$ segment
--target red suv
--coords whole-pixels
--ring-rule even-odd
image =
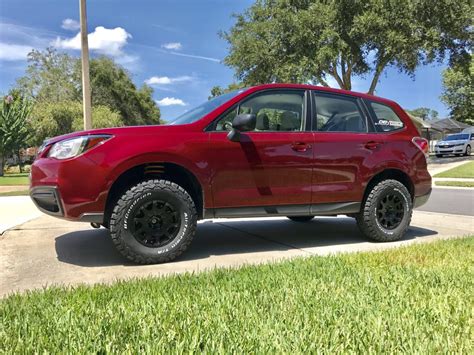
[[[308,222],[316,215],[346,215],[354,217],[363,234],[376,241],[392,241],[402,238],[409,225],[413,208],[426,202],[431,192],[431,178],[427,170],[426,156],[428,144],[399,105],[391,101],[368,95],[314,86],[286,84],[268,84],[235,91],[215,98],[189,111],[167,125],[101,129],[74,133],[45,141],[32,167],[30,195],[38,208],[47,214],[70,220],[91,222],[94,227],[104,226],[109,229],[113,241],[123,256],[138,263],[156,263],[170,261],[182,253],[191,243],[199,219],[241,217],[284,216],[295,222]]]

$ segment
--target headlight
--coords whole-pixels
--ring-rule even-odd
[[[53,144],[51,148],[48,153],[48,157],[55,158],[60,160],[75,157],[100,144],[112,137],[113,136],[107,135],[91,135],[89,136],[81,136],[70,139],[67,139]]]

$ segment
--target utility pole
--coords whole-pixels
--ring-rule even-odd
[[[86,0],[80,0],[80,19],[81,41],[81,52],[82,74],[83,109],[84,130],[92,129],[91,106],[91,93],[90,89],[89,66],[89,55],[88,40],[87,21],[86,4]]]

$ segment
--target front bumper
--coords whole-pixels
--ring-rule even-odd
[[[441,147],[435,147],[435,153],[438,154],[455,154],[464,153],[465,149],[466,148],[462,145],[460,146],[454,146],[445,148]]]
[[[56,217],[70,219],[65,217],[64,204],[61,198],[58,188],[54,186],[41,186],[30,189],[30,197],[38,209],[44,213]],[[104,219],[104,213],[82,213],[79,217],[74,219],[81,222],[96,223],[102,224]]]

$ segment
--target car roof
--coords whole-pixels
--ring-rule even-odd
[[[284,89],[288,88],[293,89],[316,90],[324,92],[348,95],[363,98],[380,102],[385,103],[390,105],[394,104],[397,105],[397,103],[392,100],[387,99],[373,95],[352,91],[321,86],[306,84],[277,83],[273,83],[271,84],[264,84],[253,86],[248,88],[248,90],[257,91],[267,89],[271,89],[280,88]]]

